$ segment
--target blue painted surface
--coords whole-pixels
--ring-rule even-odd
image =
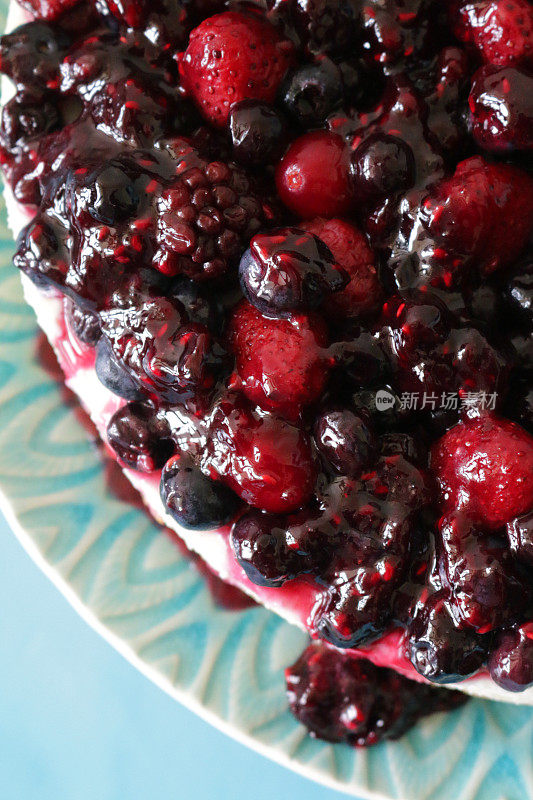
[[[10,531],[4,519],[0,518],[0,783],[1,800],[207,800],[242,800],[251,796],[256,800],[340,800],[341,794],[316,785],[258,755],[219,732],[176,703],[132,667],[80,619],[67,602],[30,560]]]

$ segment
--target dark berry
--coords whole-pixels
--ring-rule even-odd
[[[282,97],[284,106],[290,116],[304,128],[320,126],[330,113],[342,104],[344,98],[341,72],[336,64],[326,57],[320,57],[315,63],[302,66],[291,74],[282,90]]]
[[[491,678],[501,687],[507,691],[521,692],[533,685],[533,623],[526,623],[513,630],[506,631],[501,635],[496,648],[491,654],[488,665]]]
[[[286,316],[291,313],[316,309],[329,295],[344,288],[348,279],[346,273],[336,264],[328,247],[317,237],[297,228],[286,228],[255,236],[251,241],[250,249],[246,251],[240,262],[239,272],[242,289],[252,304],[260,310],[273,316]]]
[[[234,157],[240,162],[246,165],[264,166],[275,162],[282,153],[286,143],[287,132],[285,123],[282,117],[276,109],[266,104],[249,100],[245,100],[232,106],[229,118],[229,127]]]
[[[256,585],[273,587],[280,586],[300,572],[302,567],[298,551],[290,547],[287,538],[287,524],[283,525],[283,519],[275,518],[252,510],[239,519],[232,528],[231,541],[235,556],[251,581]]]
[[[374,666],[367,660],[338,652],[315,642],[309,646],[294,664],[286,669],[287,692],[292,714],[309,729],[311,736],[333,742],[344,742],[353,746],[371,746],[384,739],[398,739],[421,717],[460,706],[465,701],[461,693],[431,688],[406,679],[392,670]]]
[[[446,605],[446,593],[438,592],[429,597],[425,602],[419,604],[408,630],[408,651],[411,662],[419,674],[428,680],[437,683],[448,683],[460,681],[478,671],[486,659],[488,641],[486,637],[480,636],[467,629],[462,630],[456,627]]]
[[[403,193],[413,186],[416,175],[415,161],[412,149],[403,139],[377,131],[369,136],[356,148],[351,157],[351,172],[354,194],[356,201],[371,205],[376,203],[395,194]]]
[[[171,439],[169,426],[164,417],[158,415],[155,409],[148,404],[134,403],[129,403],[118,410],[111,418],[107,427],[107,440],[120,460],[128,467],[143,472],[151,472],[162,467],[170,457],[174,449],[174,444]]]
[[[65,303],[65,311],[67,320],[72,330],[79,340],[90,346],[95,346],[101,335],[100,323],[97,315],[75,303],[74,301],[67,299]]]
[[[123,365],[119,363],[107,338],[102,336],[97,346],[95,368],[97,376],[102,384],[113,393],[129,401],[141,401],[147,397],[137,382]]]
[[[162,472],[160,488],[161,498],[168,512],[176,522],[185,528],[190,529],[216,528],[230,521],[237,511],[240,505],[238,497],[220,481],[209,478],[184,456],[176,455],[169,460]]]
[[[347,409],[328,411],[319,416],[315,424],[315,440],[320,451],[324,456],[329,464],[340,474],[352,477],[358,477],[376,453],[376,441],[368,420]]]
[[[199,284],[187,278],[181,276],[174,280],[168,290],[169,296],[174,297],[184,306],[191,321],[204,326],[214,335],[219,335],[223,327],[223,316],[221,307],[213,296],[209,296],[203,292]]]
[[[204,280],[221,276],[238,262],[251,237],[264,225],[270,212],[268,204],[261,199],[254,189],[252,179],[240,166],[204,159],[186,140],[176,139],[169,146],[169,152],[176,161],[176,179],[157,201],[157,248],[152,265],[166,275],[183,274],[196,280]]]

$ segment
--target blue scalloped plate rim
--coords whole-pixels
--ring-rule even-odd
[[[517,800],[533,799],[533,709],[473,699],[464,708],[424,720],[402,740],[363,750],[316,741],[290,716],[285,699],[283,669],[297,657],[307,641],[304,634],[259,606],[242,612],[227,612],[216,606],[200,575],[171,540],[143,512],[113,497],[106,483],[101,457],[76,417],[75,410],[63,402],[60,386],[39,365],[36,358],[37,327],[32,310],[24,303],[19,277],[11,262],[13,244],[2,207],[0,226],[0,506],[24,548],[85,620],[139,670],[171,696],[232,737],[306,777],[358,797],[403,800]]]

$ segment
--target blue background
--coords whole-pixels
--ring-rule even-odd
[[[141,675],[80,619],[70,605],[30,560],[0,515],[0,797],[5,800],[164,800],[290,800],[340,800],[344,795],[312,783],[243,747],[184,709]]]

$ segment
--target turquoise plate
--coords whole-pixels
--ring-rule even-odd
[[[3,211],[0,226],[0,487],[2,508],[21,543],[82,616],[124,656],[166,692],[233,737],[303,775],[356,796],[394,798],[398,800],[529,800],[533,799],[533,709],[475,700],[456,712],[427,719],[400,741],[361,751],[314,741],[288,712],[284,689],[283,668],[294,660],[305,645],[306,636],[262,607],[232,614],[215,606],[201,577],[174,545],[143,513],[110,495],[104,479],[101,459],[72,409],[62,402],[61,389],[36,361],[36,322],[32,311],[23,301],[19,277],[11,262],[13,247]]]

